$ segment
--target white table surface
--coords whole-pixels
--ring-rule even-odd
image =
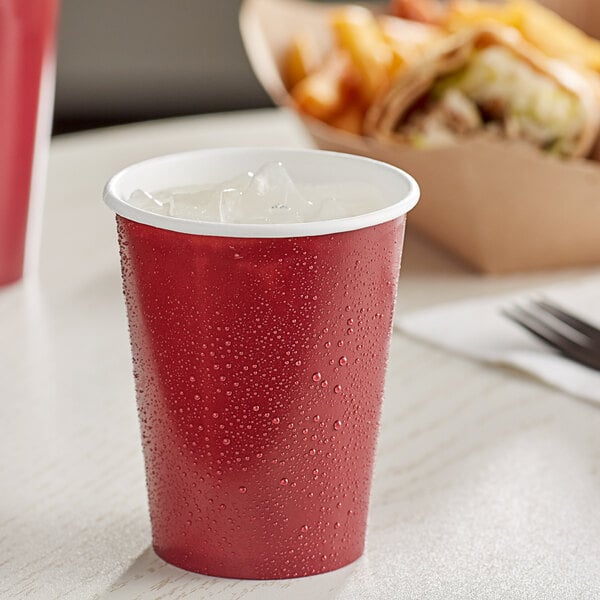
[[[139,159],[174,151],[224,145],[305,145],[309,142],[293,117],[281,111],[267,111],[189,118],[68,135],[55,139],[52,145],[39,279],[0,290],[0,598],[137,600],[142,599],[390,599],[579,599],[600,597],[600,411],[514,373],[473,363],[394,334],[372,501],[366,555],[356,563],[337,572],[299,580],[263,582],[218,579],[187,573],[162,562],[151,552],[142,460],[136,417],[124,304],[121,291],[113,215],[99,202],[103,182],[116,170]],[[409,231],[399,291],[399,310],[429,305],[450,299],[488,294],[577,278],[591,270],[495,278],[474,275]]]

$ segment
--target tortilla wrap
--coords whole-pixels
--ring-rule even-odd
[[[383,140],[406,141],[402,131],[402,125],[413,107],[429,92],[436,81],[445,76],[453,74],[467,65],[476,50],[482,50],[491,46],[502,46],[509,49],[517,58],[525,62],[534,70],[552,80],[559,87],[571,94],[579,103],[583,116],[583,124],[569,148],[568,157],[583,157],[589,155],[597,140],[600,128],[600,88],[596,75],[577,70],[563,62],[548,58],[526,42],[515,29],[503,27],[488,26],[460,32],[436,44],[421,60],[405,70],[385,93],[374,102],[366,116],[364,128],[366,134]]]

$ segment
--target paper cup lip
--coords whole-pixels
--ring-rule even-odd
[[[322,150],[273,147],[232,147],[183,152],[156,157],[133,164],[121,170],[108,181],[103,191],[103,200],[116,214],[129,220],[161,229],[192,235],[239,238],[285,238],[317,236],[358,230],[391,221],[408,213],[419,202],[420,188],[414,178],[404,171],[392,165],[363,156]],[[167,216],[149,212],[129,204],[127,200],[135,188],[151,191],[184,185],[202,184],[201,176],[194,180],[195,171],[190,167],[194,164],[208,167],[211,161],[218,165],[228,162],[248,166],[237,168],[229,166],[230,178],[267,162],[281,160],[288,169],[291,163],[304,165],[305,170],[312,158],[314,164],[308,170],[324,182],[344,181],[341,177],[337,177],[332,167],[337,164],[341,171],[347,170],[352,174],[348,181],[364,179],[360,173],[370,173],[369,181],[380,187],[383,194],[399,194],[400,199],[381,209],[355,216],[332,220],[279,224],[247,224],[192,220]],[[144,185],[144,182],[157,182],[164,179],[165,184]],[[217,179],[216,183],[226,181],[226,177]]]

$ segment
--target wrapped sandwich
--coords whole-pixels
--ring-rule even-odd
[[[592,150],[600,128],[600,104],[597,77],[546,56],[524,40],[515,29],[492,25],[459,32],[436,45],[424,58],[408,67],[394,82],[388,91],[376,100],[368,110],[364,124],[365,133],[381,139],[406,143],[418,148],[438,147],[469,136],[490,135],[505,139],[521,140],[550,153],[566,158],[588,156]]]
[[[410,226],[481,272],[496,274],[599,264],[600,170],[597,162],[580,157],[600,158],[600,141],[596,152],[590,149],[597,137],[600,111],[596,89],[600,76],[600,43],[533,0],[389,0],[391,9],[385,15],[379,2],[373,10],[300,0],[246,0],[241,28],[256,72],[277,103],[295,108],[314,143],[322,149],[365,155],[408,170],[420,183],[423,199],[410,216]],[[552,5],[573,15],[579,5],[582,18],[591,0],[552,0]],[[418,147],[442,146],[421,152]]]

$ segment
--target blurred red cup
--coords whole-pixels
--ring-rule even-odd
[[[313,150],[223,149],[182,154],[150,160],[125,169],[106,184],[105,201],[117,214],[117,222],[155,551],[165,560],[184,569],[216,576],[258,579],[277,579],[305,576],[333,570],[355,561],[363,552],[370,488],[406,215],[418,200],[418,187],[410,176],[391,166],[365,158]],[[376,184],[390,201],[384,209],[357,217],[309,223],[252,225],[198,222],[155,215],[130,206],[126,201],[135,189],[155,190],[197,183],[217,183],[272,161],[282,161],[294,180],[315,182],[366,181]]]
[[[26,256],[34,262],[38,253],[41,206],[36,206],[42,199],[45,180],[47,151],[50,137],[54,87],[55,57],[55,29],[59,0],[1,0],[0,5],[0,260],[0,286],[22,278]],[[26,232],[29,240],[26,254]]]

